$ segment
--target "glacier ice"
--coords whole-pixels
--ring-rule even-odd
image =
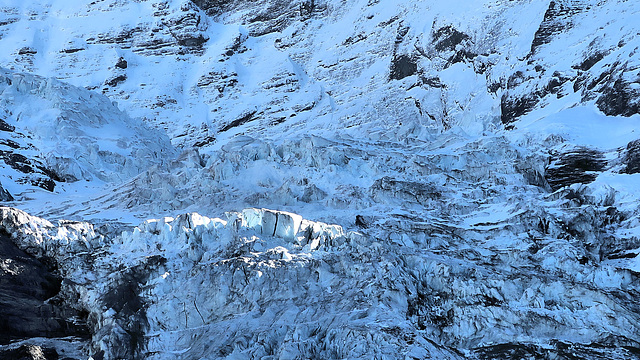
[[[256,208],[225,214],[225,219],[209,218],[193,213],[147,221],[118,236],[103,236],[97,228],[87,223],[52,223],[9,208],[2,208],[2,229],[13,235],[15,243],[33,253],[55,257],[66,282],[63,291],[77,294],[76,307],[86,310],[93,336],[87,348],[108,358],[141,356],[156,359],[189,358],[245,358],[271,356],[279,358],[394,358],[417,355],[429,358],[463,358],[460,349],[474,356],[490,351],[490,344],[526,343],[548,349],[559,344],[595,344],[614,356],[622,354],[615,343],[632,349],[638,341],[638,315],[632,295],[637,283],[632,272],[618,267],[581,260],[581,249],[569,241],[539,239],[537,251],[520,242],[505,242],[500,250],[490,241],[439,237],[442,244],[408,230],[405,243],[384,239],[301,218],[296,214]],[[276,218],[284,224],[277,232]]]
[[[637,3],[626,1],[476,1],[427,2],[356,0],[346,6],[342,1],[263,1],[111,0],[97,2],[37,0],[26,3],[10,0],[0,8],[0,202],[0,230],[31,256],[53,259],[63,279],[58,300],[82,314],[92,339],[50,339],[35,345],[110,359],[251,359],[346,359],[638,358],[639,341],[638,276],[640,255],[637,158],[638,110]],[[27,338],[16,347],[40,341]]]

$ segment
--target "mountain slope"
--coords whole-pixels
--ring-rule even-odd
[[[388,2],[372,0],[256,1],[40,1],[4,3],[0,9],[0,67],[0,131],[3,161],[0,196],[3,202],[49,220],[68,219],[84,221],[53,223],[4,207],[2,228],[19,247],[55,260],[60,274],[69,284],[59,296],[77,299],[74,310],[86,312],[92,340],[74,342],[89,354],[106,358],[317,358],[636,359],[640,348],[638,199],[640,163],[638,90],[640,81],[636,17],[640,6],[631,1],[512,1]]]

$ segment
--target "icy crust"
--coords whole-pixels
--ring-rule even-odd
[[[405,229],[385,238],[344,230],[339,226],[310,221],[292,213],[252,208],[225,214],[225,219],[209,218],[193,213],[147,221],[121,235],[104,237],[91,224],[60,222],[56,225],[14,209],[2,208],[2,229],[11,234],[19,246],[56,259],[64,276],[63,291],[75,295],[78,307],[89,312],[87,320],[94,334],[86,352],[105,355],[105,359],[128,358],[172,359],[193,358],[318,358],[329,359],[381,357],[391,359],[406,358],[457,359],[503,357],[510,349],[538,356],[568,353],[593,357],[594,351],[608,358],[630,358],[639,347],[640,315],[634,296],[639,287],[637,273],[614,265],[585,258],[585,245],[559,236],[563,231],[552,224],[544,235],[530,243],[512,239],[505,229],[465,231],[464,237],[427,235],[420,229]],[[513,224],[524,224],[532,219],[522,214]]]
[[[97,183],[117,183],[136,175],[153,165],[162,163],[164,158],[173,154],[168,137],[150,128],[139,120],[131,119],[105,96],[52,79],[0,69],[0,110],[3,122],[12,130],[4,133],[4,140],[0,146],[4,157],[2,184],[11,194],[19,195],[35,183],[24,181],[30,172],[38,171],[58,182],[93,181]],[[54,184],[48,190],[56,189]],[[15,160],[10,162],[5,159]]]

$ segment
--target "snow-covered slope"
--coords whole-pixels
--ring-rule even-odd
[[[55,259],[78,302],[75,310],[86,311],[93,336],[85,351],[111,358],[510,358],[636,358],[640,347],[638,308],[640,152],[640,62],[637,18],[640,6],[634,1],[456,1],[299,0],[221,1],[199,0],[10,1],[0,4],[0,111],[1,201],[44,218],[82,220],[96,223],[46,225],[35,231],[26,224],[46,224],[17,210],[3,209],[3,227],[22,248],[39,248]]]
[[[81,2],[37,1],[4,6],[0,64],[12,69],[53,76],[107,95],[132,116],[143,119],[150,126],[166,130],[173,143],[187,149],[188,172],[179,171],[184,160],[155,170],[121,190],[128,206],[141,217],[154,216],[158,210],[204,210],[214,192],[212,211],[233,197],[232,205],[220,210],[235,210],[238,197],[243,206],[257,206],[267,192],[272,198],[297,186],[293,194],[263,204],[275,208],[290,205],[291,199],[304,196],[303,175],[280,170],[282,162],[272,160],[265,151],[286,152],[311,134],[357,152],[386,152],[392,142],[400,156],[420,156],[440,146],[453,136],[469,143],[483,136],[504,136],[516,149],[526,144],[525,156],[540,155],[536,163],[526,165],[542,175],[551,150],[562,155],[568,145],[595,147],[602,151],[615,150],[634,140],[637,63],[634,19],[638,7],[632,2],[456,2],[452,3],[355,1],[347,7],[339,2],[255,2],[121,1]],[[353,179],[326,183],[308,178],[315,187],[332,198],[338,187],[355,186],[363,190],[385,175],[415,181],[417,176],[381,166],[377,173],[359,174],[357,168],[347,171]],[[77,205],[60,207],[56,199],[44,211],[39,204],[32,208],[38,213],[59,216],[80,216]],[[247,146],[260,148],[266,159],[245,159],[238,153]],[[148,182],[165,195],[160,200],[149,193]],[[552,144],[543,143],[551,133],[563,138]],[[308,160],[284,162],[308,168]],[[347,160],[331,159],[338,168]],[[231,186],[224,184],[225,176],[231,176]],[[514,132],[504,132],[504,127],[518,129]],[[189,148],[195,144],[199,156]],[[243,171],[240,183],[234,178]]]
[[[0,156],[2,160],[0,182],[5,192],[5,200],[22,201],[45,196],[47,191],[58,194],[73,193],[104,184],[117,184],[134,176],[154,165],[158,165],[174,155],[175,150],[171,146],[167,136],[156,130],[150,128],[139,120],[131,119],[103,95],[72,86],[53,79],[1,70],[0,75],[0,103],[2,134]]]

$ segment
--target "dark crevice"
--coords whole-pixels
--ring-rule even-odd
[[[272,236],[274,236],[275,237],[277,229],[279,215],[276,211],[275,215],[276,219],[274,226],[274,230]]]

